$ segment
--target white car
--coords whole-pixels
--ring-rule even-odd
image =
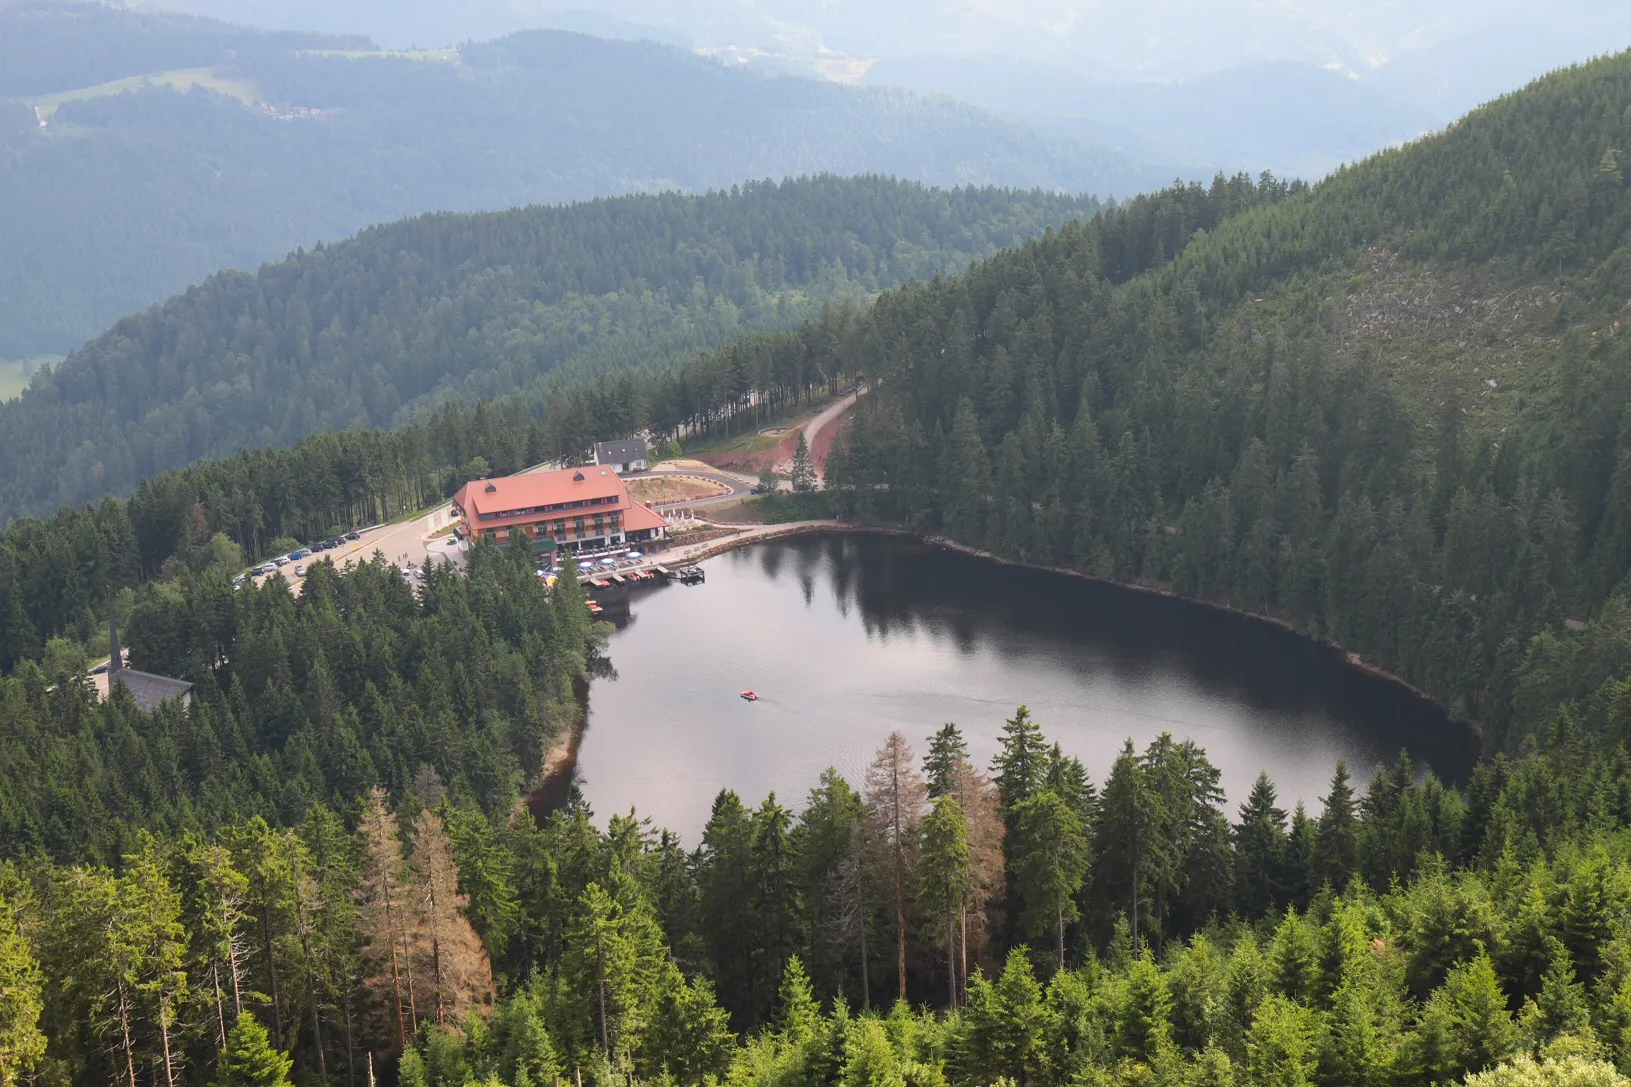
[[[307,568],[302,564],[296,566],[294,572],[297,577],[305,577]]]

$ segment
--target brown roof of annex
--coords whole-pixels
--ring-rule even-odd
[[[468,482],[453,497],[453,503],[472,517],[508,511],[529,510],[592,499],[617,498],[620,506],[628,497],[626,485],[610,468],[590,466]]]

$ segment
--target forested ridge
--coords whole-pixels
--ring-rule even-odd
[[[13,211],[0,224],[0,358],[68,353],[117,321],[225,268],[249,268],[375,224],[432,211],[478,211],[673,190],[699,193],[745,181],[822,173],[893,175],[936,186],[999,185],[1120,196],[1157,187],[1173,175],[1106,150],[1051,137],[948,99],[739,70],[666,46],[539,30],[423,54],[381,54],[354,40],[264,33],[193,18],[77,0],[7,0],[0,13],[0,196]],[[170,73],[193,73],[175,89]]]
[[[1098,208],[1096,200],[1038,192],[968,188],[945,191],[878,177],[847,179],[825,176],[775,183],[753,183],[700,197],[668,193],[477,215],[434,215],[369,229],[350,241],[297,254],[253,273],[222,272],[162,306],[125,319],[34,382],[19,400],[0,405],[0,456],[10,467],[0,486],[0,519],[133,490],[138,481],[203,458],[227,456],[240,448],[289,444],[314,432],[400,423],[444,399],[471,400],[508,394],[547,376],[555,386],[631,368],[661,368],[747,331],[793,327],[828,303],[859,302],[884,287],[948,271]]]
[[[1562,72],[1474,113],[1441,136],[1373,158],[1306,192],[1229,220],[1150,273],[1119,285],[1091,271],[1102,259],[1099,232],[1077,226],[984,263],[964,277],[888,292],[866,316],[857,341],[877,346],[862,365],[879,385],[827,472],[849,514],[896,520],[1016,559],[1172,586],[1177,592],[1283,617],[1422,687],[1458,714],[1481,721],[1489,750],[1514,749],[1566,701],[1592,730],[1617,730],[1613,708],[1625,674],[1631,480],[1627,351],[1618,316],[1631,290],[1625,245],[1631,210],[1619,149],[1631,144],[1631,57],[1620,55]]]

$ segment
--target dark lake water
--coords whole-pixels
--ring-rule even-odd
[[[707,584],[640,589],[608,652],[619,677],[593,682],[577,770],[582,787],[599,818],[633,807],[695,846],[717,790],[728,785],[754,805],[771,791],[795,810],[829,764],[858,785],[866,762],[893,729],[900,729],[922,756],[929,736],[946,720],[959,723],[978,762],[989,764],[1005,718],[1024,702],[1045,731],[1101,781],[1127,736],[1141,748],[1163,731],[1200,743],[1221,771],[1232,815],[1260,770],[1268,770],[1288,811],[1300,799],[1316,812],[1338,758],[1345,757],[1361,788],[1379,762],[1393,762],[1402,748],[1449,780],[1462,780],[1476,758],[1476,740],[1436,707],[1394,684],[1347,666],[1338,652],[1265,623],[1176,600],[1079,579],[1006,566],[900,538],[871,535],[803,536],[732,551],[707,563]],[[743,687],[760,692],[757,704],[738,697]]]

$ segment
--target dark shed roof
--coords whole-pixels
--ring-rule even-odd
[[[622,464],[648,458],[648,447],[645,440],[638,438],[631,438],[619,441],[596,443],[595,458],[597,464]]]
[[[192,683],[125,667],[114,671],[110,677],[110,684],[115,683],[123,685],[140,708],[146,711],[151,711],[163,702],[182,697],[188,694],[193,687]]]

